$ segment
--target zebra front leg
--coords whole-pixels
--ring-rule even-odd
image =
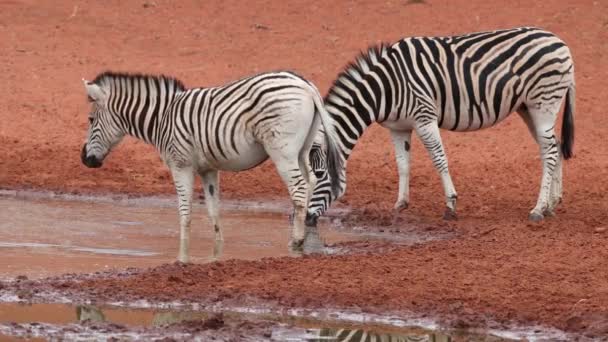
[[[416,131],[426,149],[430,155],[434,166],[440,175],[446,199],[446,209],[444,215],[444,219],[449,220],[457,219],[456,210],[457,195],[448,168],[448,161],[444,149],[440,135],[439,128],[436,122],[431,121],[419,124],[416,124]]]
[[[189,242],[191,218],[191,207],[193,190],[194,176],[192,167],[181,167],[183,168],[172,167],[171,170],[178,198],[178,209],[180,217],[180,239],[178,260],[185,263],[189,262]]]
[[[390,130],[392,140],[395,147],[395,155],[399,178],[399,187],[398,198],[394,206],[394,210],[398,212],[408,208],[409,204],[409,186],[410,164],[411,131],[400,131]]]
[[[221,256],[223,249],[223,236],[221,226],[219,220],[219,203],[220,197],[219,174],[218,170],[208,170],[201,173],[201,174],[208,213],[210,219],[214,230],[215,237],[213,257],[216,259]]]

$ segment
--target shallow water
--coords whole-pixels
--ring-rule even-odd
[[[22,275],[32,278],[37,278],[65,273],[95,272],[114,268],[137,267],[148,267],[174,262],[177,255],[179,232],[178,216],[175,203],[169,198],[122,198],[63,195],[49,193],[0,191],[0,260],[0,280]],[[191,262],[198,263],[229,259],[258,259],[266,257],[297,256],[288,247],[291,230],[288,224],[288,207],[274,203],[259,202],[248,210],[244,203],[227,201],[225,207],[232,208],[221,212],[224,241],[221,256],[214,255],[214,235],[203,204],[197,203],[193,204],[192,227],[190,242]],[[316,229],[308,229],[303,253],[341,253],[345,250],[324,247],[332,243],[363,240],[389,240],[401,244],[410,244],[443,237],[433,237],[426,235],[365,232],[334,228],[326,220]]]
[[[154,198],[121,199],[86,197],[49,198],[45,195],[17,196],[0,193],[0,280],[22,275],[32,278],[69,273],[89,273],[113,268],[148,267],[173,262],[177,253],[179,229],[177,211],[171,200]],[[187,319],[201,319],[210,315],[199,307],[185,308],[179,310],[126,308],[114,306],[97,307],[56,304],[34,304],[0,303],[0,341],[3,334],[13,336],[45,336],[51,331],[62,332],[65,326],[77,325],[72,334],[63,338],[85,340],[114,337],[130,339],[140,332],[127,328],[123,335],[100,335],[98,331],[80,327],[79,321],[100,319],[130,327],[151,327]],[[435,341],[474,340],[495,341],[498,337],[487,335],[445,334],[441,332],[406,328],[413,325],[435,329],[437,325],[381,316],[374,318],[368,315],[315,311],[313,315],[291,312],[270,313],[250,308],[219,308],[228,315],[251,315],[255,319],[268,319],[277,323],[270,336],[277,341],[334,341],[335,335],[357,337],[372,335],[400,341]],[[226,205],[239,210],[224,210],[221,215],[224,229],[225,244],[220,259],[252,259],[292,255],[287,246],[290,234],[287,216],[289,209],[277,206],[268,213],[259,212],[268,208],[262,203],[250,211],[239,205]],[[324,247],[330,243],[364,239],[389,240],[402,244],[409,244],[447,237],[429,235],[354,232],[348,229],[335,229],[325,222],[316,230],[310,230],[305,241],[305,253],[341,253],[345,250]],[[213,233],[207,219],[205,205],[195,204],[193,210],[191,249],[193,262],[208,262],[213,260]],[[536,339],[543,334],[531,333],[529,328],[513,332],[492,332],[504,337]],[[7,293],[2,301],[19,301],[18,295]],[[9,322],[25,323],[25,329],[20,331]],[[146,341],[154,334],[135,337]],[[178,340],[187,337],[174,335]],[[557,331],[552,336],[562,336]]]
[[[111,337],[122,337],[130,327],[129,338],[138,338],[137,334],[147,334],[148,338],[163,334],[157,330],[146,330],[141,328],[160,328],[181,322],[204,321],[217,313],[201,311],[181,311],[161,309],[137,309],[107,306],[52,304],[41,304],[25,305],[13,303],[1,303],[0,308],[0,336],[22,335],[23,331],[16,328],[25,325],[30,332],[28,336],[39,337],[49,333],[60,331],[62,327],[70,333],[69,337],[79,339],[84,338],[105,339]],[[356,323],[338,320],[326,321],[307,318],[261,314],[247,314],[227,311],[223,313],[223,320],[257,321],[261,320],[274,322],[268,340],[279,341],[374,341],[422,341],[449,342],[455,337],[466,340],[500,341],[507,340],[491,335],[468,334],[461,332],[442,332],[413,328],[407,328],[385,325]],[[92,332],[89,328],[92,323],[112,323],[118,325],[119,329],[109,329]],[[246,335],[247,331],[237,332]]]
[[[0,257],[3,261],[0,267],[0,277],[6,278],[18,275],[25,275],[33,278],[68,272],[90,272],[111,268],[151,266],[174,261],[177,254],[179,228],[177,211],[174,207],[158,206],[152,202],[145,206],[145,200],[138,201],[136,206],[119,203],[109,203],[41,199],[31,200],[0,196]],[[223,211],[221,216],[225,241],[220,259],[257,259],[267,257],[286,256],[291,254],[287,247],[290,235],[287,214],[234,211]],[[213,233],[207,218],[205,205],[195,204],[193,210],[191,244],[192,262],[207,262],[216,260],[213,255]],[[332,252],[323,248],[325,243],[363,239],[363,235],[321,228],[308,232],[305,252]]]

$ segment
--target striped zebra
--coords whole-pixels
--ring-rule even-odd
[[[240,171],[255,167],[270,157],[290,194],[296,216],[290,244],[297,249],[302,243],[305,229],[304,222],[308,203],[316,182],[308,158],[313,139],[321,123],[327,132],[333,132],[332,119],[324,108],[322,98],[314,85],[294,73],[282,72],[265,73],[243,79],[222,87],[186,89],[180,81],[170,77],[108,72],[103,72],[91,82],[83,80],[92,108],[90,112],[87,139],[81,151],[82,162],[88,167],[101,167],[104,159],[113,147],[127,134],[138,138],[155,146],[171,172],[177,193],[180,218],[179,262],[189,261],[189,241],[191,205],[195,172],[202,178],[208,211],[215,233],[216,249],[221,249],[223,239],[219,221],[219,170]],[[325,143],[329,146],[327,168],[338,176],[337,135],[327,133]]]
[[[574,68],[571,53],[566,44],[552,33],[537,28],[523,27],[518,28],[448,37],[414,37],[401,40],[390,46],[383,44],[369,49],[340,73],[325,99],[326,108],[333,117],[343,160],[339,178],[340,197],[346,189],[346,162],[359,138],[367,127],[375,122],[389,129],[395,149],[399,178],[399,190],[394,209],[398,211],[408,207],[411,135],[414,130],[426,148],[441,179],[446,198],[445,219],[455,219],[457,194],[448,170],[448,162],[441,140],[439,128],[462,132],[473,131],[493,126],[505,119],[512,112],[518,112],[539,146],[542,163],[542,178],[537,202],[529,214],[529,220],[538,221],[552,214],[562,198],[562,159],[569,159],[573,154],[575,91]],[[307,224],[314,225],[318,216],[324,212],[335,197],[330,194],[329,182],[326,175],[318,182],[310,203]],[[560,144],[555,134],[555,125],[563,98],[565,102]],[[321,151],[318,147],[310,152],[315,154]]]
[[[450,342],[453,340],[450,336],[438,333],[426,332],[411,332],[407,333],[387,332],[377,332],[373,330],[359,329],[352,328],[348,329],[340,328],[321,328],[316,331],[318,338],[312,337],[307,341],[314,342],[328,341],[343,342]]]

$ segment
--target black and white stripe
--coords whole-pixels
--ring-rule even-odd
[[[309,329],[312,336],[316,335],[319,337],[319,341],[324,340],[340,342],[432,342],[451,342],[451,337],[439,333],[411,332],[407,333],[401,332],[378,332],[373,330],[361,329],[356,329],[352,328],[348,329],[338,328],[322,328],[315,331],[315,329]]]
[[[399,197],[394,207],[399,211],[409,205],[409,180],[411,133],[415,131],[429,153],[435,167],[441,176],[446,198],[446,219],[455,217],[457,195],[448,170],[448,163],[439,132],[439,128],[455,131],[472,131],[493,126],[516,111],[525,121],[533,137],[540,147],[543,173],[538,201],[530,213],[530,219],[541,220],[546,214],[552,214],[562,195],[561,160],[571,158],[574,135],[574,110],[575,88],[572,56],[566,44],[552,33],[538,28],[523,27],[513,29],[485,32],[449,37],[416,37],[403,39],[390,46],[382,44],[363,54],[340,74],[325,99],[325,104],[336,125],[343,164],[339,179],[341,197],[346,187],[346,162],[359,138],[368,126],[376,122],[390,130],[395,149],[399,174]],[[331,199],[327,183],[318,183],[309,208],[309,221],[314,222],[327,208]],[[555,134],[555,123],[563,98],[565,103],[561,145]]]
[[[219,221],[219,170],[240,171],[254,167],[271,157],[288,189],[295,209],[295,219],[292,242],[297,246],[301,245],[304,235],[304,222],[307,208],[316,180],[308,159],[313,140],[321,123],[325,128],[325,143],[330,146],[326,167],[337,177],[339,158],[331,117],[324,108],[322,99],[315,86],[301,77],[289,72],[266,73],[243,79],[222,87],[186,89],[180,81],[170,77],[140,75],[106,72],[96,77],[92,82],[84,81],[92,108],[87,140],[82,150],[82,162],[89,167],[100,167],[107,154],[126,134],[139,138],[155,146],[172,173],[179,200],[180,224],[180,243],[179,260],[186,262],[188,257],[191,204],[195,172],[202,177],[208,210],[216,235],[216,255],[221,249],[222,236]]]

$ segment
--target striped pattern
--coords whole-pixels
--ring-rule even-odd
[[[358,329],[347,329],[323,328],[318,330],[318,339],[310,339],[316,341],[356,342],[449,342],[453,339],[449,336],[438,333],[416,333],[412,332],[408,333],[388,332],[377,332],[372,330]]]
[[[340,162],[331,118],[324,108],[323,101],[315,86],[301,77],[290,72],[266,73],[243,79],[222,87],[186,89],[180,81],[170,77],[126,74],[108,72],[100,74],[93,82],[84,81],[92,107],[87,142],[83,147],[81,156],[84,164],[90,167],[100,167],[107,154],[126,134],[139,138],[155,146],[172,173],[178,196],[181,234],[179,260],[188,261],[188,255],[191,204],[195,172],[202,177],[209,215],[216,233],[217,253],[222,250],[219,242],[223,241],[219,221],[219,170],[240,171],[255,167],[270,157],[287,187],[296,212],[293,234],[294,246],[300,246],[303,239],[306,211],[316,180],[308,159],[313,140],[321,124],[325,127],[324,144],[330,145],[326,168],[337,177]]]
[[[536,28],[519,28],[449,37],[416,37],[403,39],[390,46],[385,44],[374,47],[360,56],[340,74],[325,99],[326,108],[335,121],[344,166],[338,180],[342,195],[346,188],[346,162],[359,138],[368,126],[376,122],[389,129],[394,143],[399,173],[399,196],[394,208],[398,210],[407,208],[409,201],[409,180],[411,133],[415,131],[430,155],[434,165],[441,177],[446,199],[446,218],[455,218],[457,194],[449,174],[448,163],[439,132],[439,128],[455,131],[473,131],[492,126],[502,121],[512,112],[516,112],[522,117],[540,148],[543,168],[541,187],[536,205],[530,213],[530,219],[539,220],[547,214],[552,214],[562,195],[561,160],[571,158],[574,135],[574,69],[571,54],[566,44],[552,33]],[[318,183],[309,208],[309,219],[313,220],[324,212],[329,204],[326,184]],[[565,98],[565,104],[561,144],[555,134],[555,124],[561,104]]]

